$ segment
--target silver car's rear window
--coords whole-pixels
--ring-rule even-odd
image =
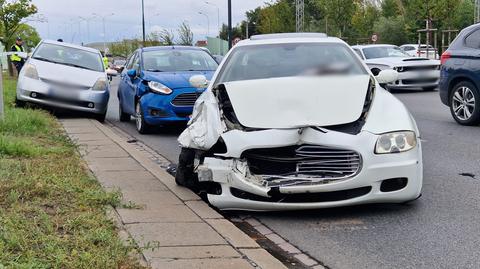
[[[61,64],[79,68],[91,70],[100,72],[104,72],[104,66],[100,54],[80,49],[59,45],[54,44],[42,43],[36,50],[32,58],[38,60]]]

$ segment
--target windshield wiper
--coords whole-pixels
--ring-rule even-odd
[[[74,64],[70,63],[60,63],[68,66],[70,66],[80,68],[94,71],[98,71],[99,70],[95,70],[87,67]]]
[[[145,71],[152,72],[165,72],[165,71],[157,69],[148,69]]]
[[[47,62],[58,64],[60,64],[60,63],[46,58],[40,57],[33,57],[33,59],[34,59]]]

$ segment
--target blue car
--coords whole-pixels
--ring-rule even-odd
[[[442,54],[441,59],[442,66],[441,71],[439,89],[441,100],[445,105],[449,106],[453,117],[459,124],[466,125],[478,125],[480,122],[480,24],[476,24],[463,29],[451,44],[448,49]]]
[[[121,74],[121,80],[118,90],[120,121],[129,121],[132,115],[136,120],[136,127],[139,133],[147,133],[155,126],[187,122],[193,110],[194,103],[205,89],[197,89],[192,87],[189,82],[190,77],[197,75],[203,75],[210,80],[218,66],[214,58],[205,50],[196,47],[176,46],[165,46],[161,47],[151,47],[138,49],[129,58],[125,68]]]

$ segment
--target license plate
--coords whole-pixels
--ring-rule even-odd
[[[66,99],[70,100],[74,99],[78,99],[79,95],[78,94],[75,90],[61,89],[50,89],[49,94],[53,97],[61,99]]]

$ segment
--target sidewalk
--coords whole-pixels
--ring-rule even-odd
[[[125,239],[132,238],[142,250],[142,258],[147,265],[153,268],[253,268],[286,268],[283,264],[262,248],[253,240],[211,208],[196,195],[187,189],[177,186],[173,179],[150,155],[145,149],[140,149],[109,127],[88,119],[70,119],[61,121],[69,137],[79,145],[80,152],[91,170],[104,187],[111,190],[120,190],[123,195],[123,203],[129,208],[116,208],[112,213]]]

